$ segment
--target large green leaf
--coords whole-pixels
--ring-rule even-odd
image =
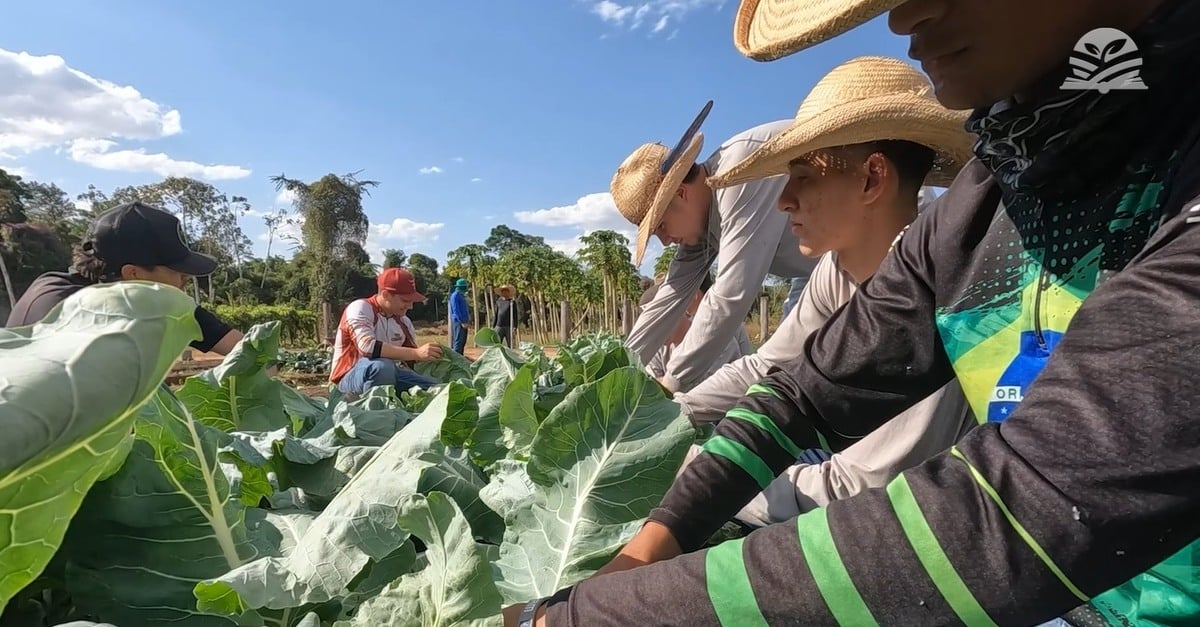
[[[112,477],[95,485],[85,501],[66,539],[67,587],[74,601],[87,613],[123,624],[164,624],[184,620],[199,627],[233,625],[229,619],[205,615],[197,609],[192,589],[196,582],[220,575],[262,555],[276,555],[295,544],[294,534],[308,528],[312,514],[298,513],[287,516],[276,512],[267,518],[262,510],[247,510],[234,496],[224,473],[218,467],[218,451],[227,445],[233,436],[195,420],[169,390],[162,388],[139,413],[136,423],[136,442],[123,467]],[[271,617],[270,624],[290,626],[294,617],[283,615]],[[240,617],[242,625],[262,624],[263,617],[252,614]]]
[[[447,383],[451,381],[465,379],[470,380],[472,375],[471,362],[462,355],[445,346],[441,346],[442,356],[435,360],[415,363],[414,370],[419,373],[428,376],[442,383]]]
[[[198,421],[224,431],[268,431],[289,426],[289,420],[281,393],[284,386],[280,381],[270,378],[265,371],[266,365],[278,358],[280,322],[271,322],[253,326],[218,366],[188,379],[178,393],[179,398],[191,411]]]
[[[0,598],[0,611],[16,593],[40,574],[61,544],[69,522],[94,482],[115,472],[130,449],[135,413],[155,391],[187,344],[200,337],[193,301],[180,290],[157,284],[123,282],[86,288],[66,299],[39,324],[16,329],[0,329],[0,421],[5,425],[5,436],[0,439]]]
[[[338,623],[336,627],[477,627],[500,626],[501,598],[493,581],[487,552],[474,542],[471,529],[460,509],[450,497],[440,492],[431,492],[428,496],[414,495],[402,503],[398,517],[399,525],[424,541],[427,547],[425,555],[428,565],[419,572],[401,577],[359,607],[352,621]]]
[[[596,382],[576,387],[539,427],[526,469],[536,489],[523,507],[518,481],[510,477],[504,480],[513,484],[508,490],[498,490],[491,495],[505,494],[518,505],[506,512],[507,530],[497,563],[498,585],[508,603],[551,594],[594,573],[626,544],[669,488],[693,438],[693,430],[677,404],[665,397],[658,385],[637,367],[616,369]]]
[[[439,438],[447,410],[448,390],[444,389],[421,415],[378,450],[374,457],[356,474],[313,521],[293,552],[286,557],[261,559],[197,585],[195,591],[201,607],[232,612],[248,608],[296,608],[307,604],[327,602],[353,593],[352,584],[359,579],[364,569],[399,550],[410,535],[396,523],[403,503],[411,495],[439,491],[450,494],[462,508],[475,536],[497,542],[503,532],[503,521],[479,500],[479,490],[486,485],[486,477],[467,459],[464,451],[444,447]]]

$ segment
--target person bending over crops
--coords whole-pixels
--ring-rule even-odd
[[[661,379],[665,374],[673,349],[682,342],[691,326],[692,321],[705,293],[712,287],[712,277],[706,273],[700,287],[690,301],[683,317],[677,323],[666,343],[654,356],[645,368],[655,379]],[[713,361],[708,373],[709,377],[717,368],[750,353],[753,349],[743,324],[737,330],[734,337],[727,341],[725,349],[717,360]],[[656,281],[641,294],[639,307],[643,307],[653,301],[661,283]]]
[[[415,329],[406,314],[416,302],[424,302],[427,298],[417,291],[414,278],[410,271],[400,268],[387,268],[377,278],[378,291],[374,296],[353,301],[344,310],[338,328],[334,346],[330,380],[344,394],[355,398],[371,387],[381,385],[394,385],[397,392],[407,391],[413,387],[427,389],[441,382],[416,372],[412,369],[416,362],[433,360],[441,357],[441,347],[431,342],[417,347]]]
[[[1033,625],[1064,614],[1071,625],[1200,624],[1200,434],[1193,411],[1200,405],[1200,381],[1190,369],[1200,347],[1200,116],[1200,88],[1192,63],[1200,54],[1200,3],[1183,0],[849,0],[837,3],[790,0],[743,0],[734,31],[740,50],[764,61],[806,48],[885,13],[892,31],[910,37],[910,55],[921,62],[943,106],[972,110],[965,128],[978,136],[972,159],[938,200],[903,232],[871,278],[806,342],[800,358],[777,367],[738,403],[606,573],[560,591],[539,609],[538,627],[666,625]],[[712,548],[697,549],[806,448],[845,449],[956,377],[982,424],[949,449],[887,483]],[[507,624],[515,625],[519,607],[507,609]]]
[[[639,228],[634,265],[640,265],[650,236],[656,235],[664,245],[679,244],[656,298],[642,309],[625,343],[646,364],[666,342],[715,260],[718,266],[715,282],[698,307],[687,336],[673,351],[660,384],[671,392],[690,390],[718,365],[729,341],[744,324],[768,273],[787,279],[808,275],[816,263],[798,253],[796,239],[785,227],[787,218],[774,207],[786,178],[773,177],[714,191],[706,179],[737,163],[789,125],[785,120],[753,127],[726,140],[704,162],[695,162],[703,143],[703,135],[690,128],[671,155],[663,144],[644,143],[621,163],[611,182],[611,194],[620,213]]]
[[[42,320],[56,306],[78,291],[92,285],[127,280],[151,281],[183,289],[192,278],[211,275],[217,267],[216,259],[190,249],[178,218],[169,212],[140,202],[131,202],[109,209],[96,218],[82,242],[74,248],[72,268],[67,272],[48,272],[37,277],[14,305],[6,324],[8,328],[32,325]],[[242,332],[231,327],[205,308],[197,306],[195,315],[203,337],[190,345],[197,350],[225,355],[243,338]]]
[[[697,426],[721,420],[751,385],[766,376],[771,368],[800,357],[807,336],[827,321],[878,268],[898,234],[916,218],[924,185],[946,186],[970,156],[972,137],[962,129],[966,114],[951,113],[935,101],[928,80],[912,66],[896,59],[861,57],[840,65],[820,80],[804,100],[792,127],[711,182],[717,188],[783,173],[790,175],[777,204],[787,214],[803,255],[820,258],[798,304],[759,351],[726,365],[689,392],[676,394],[675,399]],[[820,448],[805,451],[800,458],[738,513],[736,519],[751,526],[781,522],[871,487],[884,485],[898,473],[948,448],[977,423],[957,381],[953,380],[845,450],[831,456]],[[830,117],[829,112],[855,108],[866,118],[853,128],[854,117]],[[688,460],[702,450],[694,446]]]

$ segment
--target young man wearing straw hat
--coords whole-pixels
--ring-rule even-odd
[[[807,336],[826,322],[877,269],[897,235],[916,218],[930,186],[946,186],[970,156],[972,137],[962,129],[966,114],[947,111],[934,98],[927,79],[912,66],[895,59],[862,56],[839,65],[820,80],[802,102],[792,127],[710,182],[716,189],[784,173],[789,176],[777,206],[790,217],[789,224],[806,256],[820,258],[796,308],[784,319],[776,333],[756,352],[728,364],[687,393],[676,394],[674,399],[697,426],[719,422],[749,388],[776,367],[799,357]],[[736,515],[737,520],[753,525],[772,524],[887,482],[900,472],[948,448],[977,423],[957,381],[951,381],[854,445],[830,457],[820,449],[808,451]],[[832,116],[857,104],[862,112],[877,108],[882,114],[873,123],[863,114]],[[896,96],[909,102],[896,107]],[[689,460],[702,450],[693,446]]]
[[[911,39],[910,55],[922,63],[943,106],[972,110],[966,128],[978,136],[974,155],[945,193],[901,235],[872,278],[806,342],[801,358],[774,370],[736,408],[767,418],[759,422],[725,419],[617,560],[611,572],[564,590],[543,608],[542,626],[843,624],[1032,625],[1063,615],[1073,625],[1200,624],[1200,546],[1200,434],[1194,416],[1200,392],[1190,357],[1200,354],[1200,145],[1200,87],[1191,68],[1200,51],[1200,3],[1183,0],[1007,0],[849,0],[841,2],[744,1],[734,33],[740,49],[759,59],[777,58],[823,41],[886,12],[892,30]],[[954,446],[888,483],[714,548],[698,550],[708,536],[792,462],[791,447],[843,449],[956,376],[976,414],[988,418]]]
[[[707,112],[707,106],[672,152],[658,143],[643,144],[620,165],[610,184],[614,203],[625,218],[639,227],[634,265],[640,265],[650,236],[657,235],[664,244],[679,246],[655,299],[642,309],[625,343],[646,364],[664,344],[715,260],[718,268],[714,284],[702,301],[685,339],[674,350],[660,383],[669,391],[685,391],[701,381],[718,362],[730,338],[735,336],[761,292],[762,283],[768,273],[785,278],[808,276],[815,263],[799,254],[794,236],[785,227],[787,218],[774,207],[785,180],[781,177],[752,181],[718,191],[708,185],[707,178],[740,161],[788,126],[788,121],[771,122],[745,131],[725,141],[704,162],[695,161],[703,146],[703,135],[695,131]]]

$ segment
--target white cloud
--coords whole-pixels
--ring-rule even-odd
[[[444,170],[437,166],[430,166],[426,167],[419,168],[419,173],[423,175],[434,174],[439,174],[444,172]]]
[[[653,33],[659,33],[665,30],[670,23],[679,23],[687,14],[700,9],[712,8],[718,11],[726,4],[726,0],[649,0],[635,1],[625,4],[612,0],[601,0],[595,3],[589,0],[591,12],[607,23],[631,30],[638,30],[645,26]],[[673,39],[675,31],[668,37]]]
[[[297,199],[296,193],[289,189],[285,188],[279,191],[275,199],[276,204],[288,206],[294,205]]]
[[[514,216],[518,222],[546,227],[573,227],[579,231],[572,237],[564,238],[546,238],[547,244],[553,248],[570,255],[577,253],[583,247],[580,237],[598,230],[611,230],[623,235],[630,241],[629,248],[632,257],[636,248],[637,228],[619,213],[609,193],[593,193],[582,197],[570,205],[538,210],[516,212]],[[652,240],[643,261],[643,268],[652,267],[656,255],[657,240]]]
[[[115,141],[100,139],[77,139],[70,143],[69,154],[74,161],[100,169],[129,172],[153,172],[163,177],[174,176],[199,178],[211,180],[228,180],[245,178],[251,174],[250,170],[239,166],[225,165],[206,165],[191,161],[176,160],[163,153],[148,153],[143,149],[110,150],[117,145]]]
[[[0,170],[3,170],[10,175],[26,178],[30,178],[31,175],[29,170],[20,166],[0,164]]]
[[[462,157],[456,157],[452,159],[457,163],[464,163],[465,159]]]
[[[425,243],[438,240],[440,232],[444,227],[445,223],[433,223],[419,222],[406,218],[397,218],[388,223],[372,223],[369,228],[365,248],[374,263],[382,264],[383,258],[383,250],[390,248],[403,248],[407,250],[418,249]]]
[[[471,181],[473,183],[477,183],[482,182],[483,179],[482,178],[474,177],[476,178],[472,178]]]
[[[147,154],[144,150],[112,149],[122,140],[145,141],[174,136],[182,132],[180,112],[146,98],[136,88],[96,78],[69,66],[62,57],[55,55],[40,56],[0,49],[0,127],[0,155],[14,156],[52,148],[69,147],[68,156],[82,163],[106,169],[164,172],[209,178],[240,178],[251,172],[239,166],[207,165],[174,159],[164,154]]]

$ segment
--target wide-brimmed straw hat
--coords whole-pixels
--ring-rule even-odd
[[[495,293],[499,295],[506,291],[510,293],[515,294],[515,288],[510,284],[503,284],[495,289]]]
[[[838,36],[903,4],[907,0],[742,0],[735,18],[734,37],[735,45],[742,54],[757,61],[771,61],[800,51]]]
[[[634,263],[640,265],[650,237],[661,221],[671,199],[694,164],[703,144],[703,135],[697,131],[713,104],[709,101],[672,151],[660,143],[647,143],[640,146],[620,164],[610,184],[610,191],[618,211],[628,220],[639,227]]]
[[[792,160],[816,150],[886,140],[905,140],[924,145],[936,151],[935,163],[926,180],[925,185],[948,187],[960,169],[972,156],[973,136],[963,128],[969,112],[949,111],[935,99],[932,86],[924,74],[900,60],[883,57],[867,56],[853,59],[832,70],[816,84],[801,104],[791,126],[762,145],[747,158],[710,178],[709,185],[718,188],[786,173]]]

